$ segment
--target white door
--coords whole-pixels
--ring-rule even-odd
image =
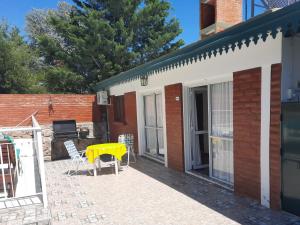
[[[165,153],[164,146],[163,131],[163,127],[162,104],[162,96],[159,92],[159,94],[153,93],[154,94],[146,95],[144,97],[144,105],[145,127],[145,137],[146,149],[145,153],[158,158],[163,158]]]
[[[192,165],[192,169],[198,169],[203,168],[208,165],[208,157],[209,153],[208,144],[208,106],[207,85],[202,87],[198,87],[190,90],[190,100],[192,104],[190,113],[191,141],[191,151]]]
[[[210,135],[211,142],[212,164],[212,176],[223,181],[227,183],[233,184],[234,180],[233,179],[233,89],[232,82],[226,82],[222,83],[214,84],[210,86],[211,94],[211,137]]]

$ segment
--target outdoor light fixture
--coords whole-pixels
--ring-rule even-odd
[[[141,76],[140,78],[141,86],[147,86],[148,84],[148,76]]]

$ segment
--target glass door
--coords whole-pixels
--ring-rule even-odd
[[[225,82],[223,83],[214,84],[210,86],[211,100],[210,102],[211,106],[211,137],[210,135],[211,143],[212,165],[212,176],[227,183],[232,184],[234,183],[233,176],[233,89],[232,82]]]
[[[145,138],[146,148],[145,153],[150,155],[151,156],[162,159],[164,158],[164,147],[163,128],[162,105],[162,95],[160,94],[152,93],[154,94],[144,96],[144,105],[145,127]]]
[[[190,114],[191,140],[191,146],[192,170],[198,170],[208,168],[209,164],[209,154],[208,123],[208,101],[207,86],[203,86],[201,87],[197,87],[192,89],[190,94],[191,98],[192,105]],[[208,176],[208,170],[204,170],[207,172]]]

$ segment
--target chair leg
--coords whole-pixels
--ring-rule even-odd
[[[98,176],[97,175],[97,168],[96,163],[95,161],[93,165],[94,177]]]
[[[87,160],[86,160],[81,163],[84,164],[85,164],[87,169],[87,172],[91,175],[93,175],[90,170],[89,168],[89,164]]]
[[[130,149],[128,149],[127,152],[127,168],[129,166],[130,162]]]
[[[68,172],[68,176],[71,176],[71,167],[73,169],[74,164],[74,160],[72,160],[71,166],[69,168]]]
[[[78,175],[79,167],[79,166],[81,163],[79,160],[76,165],[76,170],[75,174]]]
[[[130,147],[130,152],[133,156],[135,164],[137,160],[136,157],[133,147],[131,149]]]

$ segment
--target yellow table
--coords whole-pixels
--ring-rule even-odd
[[[126,154],[126,146],[125,144],[117,143],[107,143],[105,144],[99,144],[88,146],[86,152],[86,156],[89,162],[94,164],[94,176],[98,175],[97,174],[97,170],[96,159],[99,158],[99,168],[101,168],[99,155],[100,156],[104,154],[109,154],[115,157],[115,171],[117,176],[118,174],[118,160],[121,161],[123,155]]]

